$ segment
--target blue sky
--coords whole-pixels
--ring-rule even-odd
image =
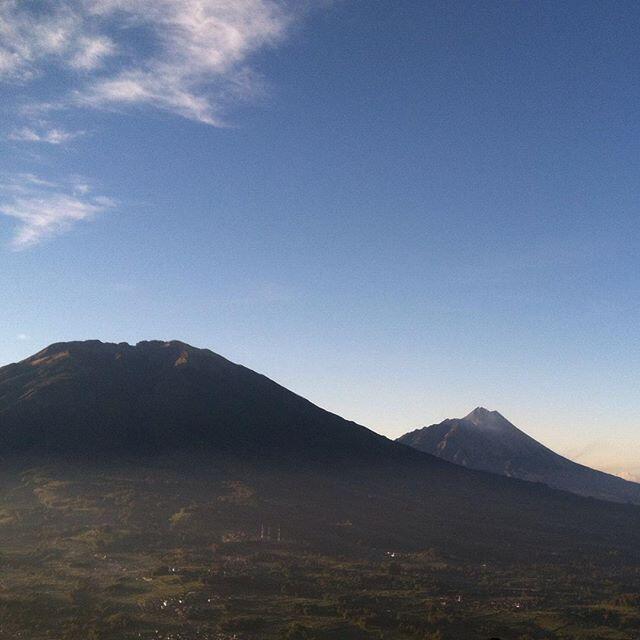
[[[17,360],[54,341],[91,338],[113,341],[176,338],[211,349],[262,372],[325,407],[390,436],[483,406],[497,409],[541,441],[585,463],[640,478],[640,367],[639,188],[640,8],[636,2],[445,2],[352,0],[279,3],[261,0],[76,0],[37,3],[8,0],[0,5],[0,293],[0,364]]]

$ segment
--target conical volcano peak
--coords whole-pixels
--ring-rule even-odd
[[[447,419],[440,423],[409,432],[397,439],[402,443],[454,463],[478,470],[487,471],[534,482],[541,482],[555,488],[601,499],[640,504],[640,485],[578,464],[561,456],[526,434],[498,412],[479,406],[462,419]]]
[[[479,406],[467,415],[463,419],[479,427],[492,428],[503,428],[513,426],[507,419],[498,412],[494,410],[490,410]]]
[[[465,419],[470,419],[474,418],[483,419],[489,416],[497,414],[499,415],[497,411],[490,410],[482,406],[478,406],[465,417]]]

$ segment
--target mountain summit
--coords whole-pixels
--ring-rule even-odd
[[[513,428],[513,425],[497,411],[489,410],[483,407],[477,407],[464,418],[480,427],[501,429],[508,428],[506,429]]]
[[[549,486],[578,494],[614,501],[640,503],[640,484],[626,481],[620,478],[576,463],[554,452],[524,433],[498,412],[478,407],[462,419],[446,419],[440,423],[410,432],[398,438],[399,442],[454,463],[470,468],[534,482],[541,482]]]

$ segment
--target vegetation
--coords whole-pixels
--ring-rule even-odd
[[[320,477],[214,463],[206,469],[160,459],[120,466],[72,465],[59,462],[4,463],[0,507],[1,577],[0,588],[0,637],[72,640],[206,640],[387,640],[515,639],[520,640],[634,640],[640,627],[640,560],[624,549],[604,545],[597,550],[571,542],[572,553],[558,552],[555,545],[527,543],[517,552],[517,538],[505,539],[505,554],[496,540],[482,548],[474,543],[475,530],[463,530],[454,538],[441,538],[437,526],[428,528],[417,511],[403,521],[394,510],[392,496],[379,496],[372,511],[359,507],[362,496],[338,479],[333,489]]]

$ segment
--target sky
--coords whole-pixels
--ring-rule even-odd
[[[546,445],[585,464],[640,480],[640,217],[640,38],[640,5],[636,2],[514,2],[327,0],[0,0],[0,365],[19,360],[56,341],[90,339],[133,343],[145,339],[179,339],[209,349],[261,372],[325,408],[394,438],[410,429],[466,414],[479,404],[498,411]]]

